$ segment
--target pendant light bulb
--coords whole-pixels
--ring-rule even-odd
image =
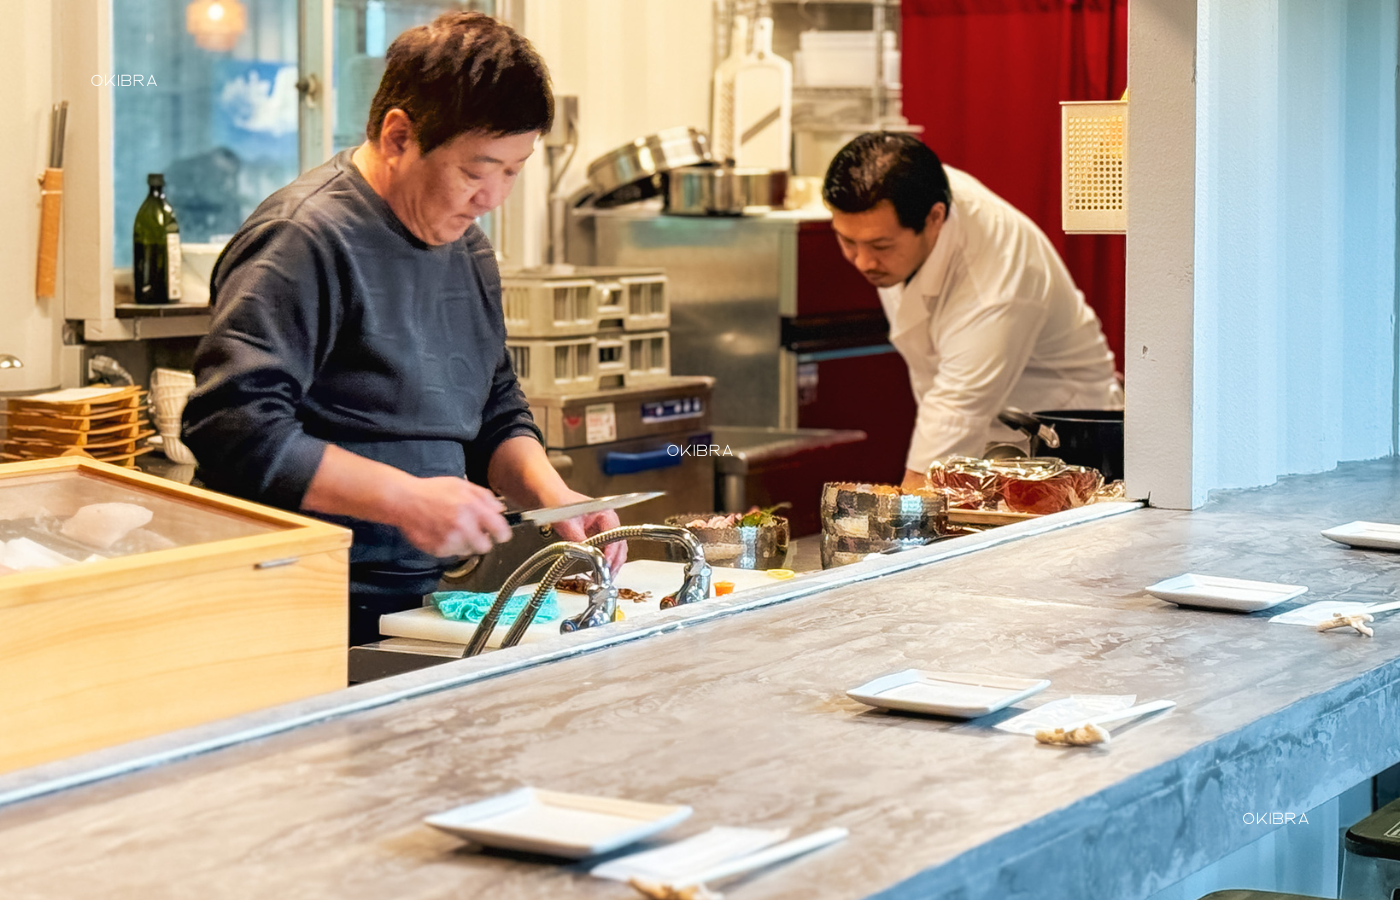
[[[186,29],[193,36],[197,46],[210,51],[225,52],[232,50],[246,29],[247,15],[246,9],[240,0],[191,0],[186,9]]]

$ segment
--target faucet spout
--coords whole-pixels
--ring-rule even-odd
[[[600,605],[610,619],[616,605],[617,594],[606,559],[596,547],[574,542],[558,542],[542,549],[530,557],[507,578],[491,607],[478,625],[464,652],[465,657],[475,656],[483,651],[506,605],[517,589],[546,564],[553,563],[549,571],[560,573],[551,580],[546,576],[513,624],[502,647],[514,646],[535,618],[544,599],[567,567],[570,561],[581,560],[588,562],[593,571],[595,590],[590,593],[590,614],[595,605]]]
[[[689,557],[680,589],[660,601],[661,609],[668,609],[706,599],[709,594],[712,571],[705,558],[702,543],[685,528],[657,525],[621,526],[592,536],[582,543],[588,547],[597,548],[622,540],[645,539],[677,543],[684,547]],[[611,622],[615,613],[616,591],[613,587],[606,607],[600,610],[590,591],[590,606],[583,614],[561,623],[561,632]],[[530,601],[531,607],[537,607],[566,571],[569,561],[561,559],[553,564],[541,581]],[[514,646],[522,639],[528,624],[518,619],[511,627],[502,642],[502,647]],[[599,578],[594,584],[603,585]]]

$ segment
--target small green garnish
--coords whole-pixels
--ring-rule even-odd
[[[787,507],[791,503],[783,503],[755,510],[744,515],[737,524],[741,526],[765,526],[773,524],[776,520],[775,512],[779,509]]]

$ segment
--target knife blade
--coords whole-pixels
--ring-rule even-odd
[[[665,492],[659,491],[638,492],[602,497],[560,506],[508,512],[504,514],[508,524],[513,527],[527,521],[537,525],[546,525],[601,511],[618,509],[644,502],[663,496]]]

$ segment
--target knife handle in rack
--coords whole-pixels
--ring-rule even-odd
[[[41,211],[36,284],[36,298],[52,298],[56,291],[56,275],[63,179],[63,170],[59,168],[47,168],[41,180]]]

